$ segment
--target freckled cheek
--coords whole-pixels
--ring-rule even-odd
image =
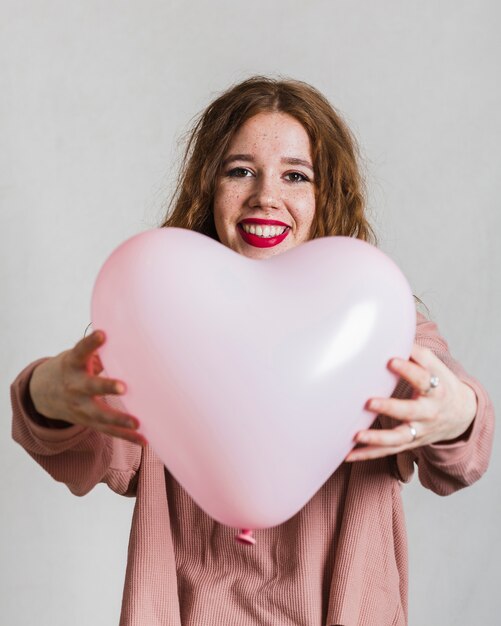
[[[216,195],[216,199],[220,207],[221,205],[226,210],[235,206],[239,201],[242,193],[238,190],[229,188],[231,189],[224,189],[220,191]]]
[[[308,194],[297,195],[293,200],[291,197],[290,209],[297,228],[297,235],[302,239],[307,239],[309,235],[311,226],[315,213],[315,199]]]
[[[231,194],[226,193],[215,197],[215,202],[216,207],[215,216],[215,221],[220,241],[226,245],[230,245],[237,235],[235,231],[235,222],[238,215],[238,209],[236,205],[236,200],[240,195],[235,193]]]
[[[288,195],[288,200],[302,206],[314,207],[316,202],[315,195],[308,190],[303,190],[300,189],[296,190],[292,190]]]
[[[290,201],[293,201],[310,204],[315,204],[315,194],[308,189],[295,189],[289,190],[288,197]]]

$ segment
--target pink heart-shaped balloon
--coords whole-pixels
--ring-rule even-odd
[[[128,411],[140,419],[142,432],[164,464],[203,509],[219,522],[239,528],[262,528],[276,525],[296,514],[342,462],[353,445],[354,433],[369,426],[375,417],[363,407],[370,397],[391,395],[397,381],[386,365],[391,357],[409,358],[415,334],[416,313],[411,290],[398,267],[378,249],[357,239],[340,237],[318,238],[268,260],[251,260],[198,233],[174,228],[162,228],[138,234],[117,248],[102,267],[93,290],[92,325],[105,331],[108,338],[100,353],[107,375],[126,381],[128,389],[122,400]]]

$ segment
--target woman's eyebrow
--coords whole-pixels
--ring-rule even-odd
[[[313,172],[313,168],[312,164],[308,161],[300,158],[294,157],[285,157],[281,159],[281,163],[292,165],[302,165],[308,168]]]
[[[252,162],[254,161],[254,155],[250,154],[232,154],[227,157],[223,162],[223,166],[226,166],[233,162],[237,161]],[[301,165],[306,167],[313,172],[313,167],[311,163],[307,160],[296,157],[284,157],[281,159],[281,163],[291,165]]]
[[[253,162],[255,157],[251,154],[230,154],[223,162],[223,166],[225,166],[233,162],[238,161]]]

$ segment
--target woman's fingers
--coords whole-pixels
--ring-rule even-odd
[[[96,375],[100,374],[103,370],[104,368],[102,364],[101,360],[97,352],[93,353],[88,364],[88,366],[90,373]]]
[[[345,460],[348,462],[368,460],[385,457],[391,455],[413,448],[423,445],[423,437],[426,437],[422,423],[411,422],[399,425],[392,429],[383,430],[377,429],[372,429],[364,431],[360,431],[355,438],[356,443],[362,445],[362,447],[354,448],[348,455]]]
[[[397,454],[410,447],[407,445],[402,445],[398,446],[383,447],[379,446],[369,446],[361,448],[356,448],[349,453],[345,459],[346,462],[365,461],[389,456]]]
[[[72,365],[76,367],[82,367],[87,368],[89,360],[94,352],[105,343],[106,338],[104,332],[100,330],[96,330],[88,336],[79,341],[69,353]]]
[[[92,421],[88,425],[93,426],[95,422],[106,425],[113,425],[121,427],[137,429],[139,423],[134,417],[112,410],[105,402],[100,402],[96,396],[117,395],[125,394],[126,386],[122,381],[101,377],[95,374],[103,370],[102,364],[96,350],[103,345],[106,339],[104,331],[96,330],[88,336],[80,340],[70,352],[71,365],[80,370],[84,367],[88,372],[76,373],[70,375],[71,382],[68,386],[71,393],[82,397],[76,403],[79,407],[79,411]]]
[[[114,426],[136,430],[140,425],[138,419],[129,414],[118,411],[112,408],[105,402],[95,398],[86,403],[86,406],[82,407],[81,411],[85,413],[92,421],[92,423],[96,422],[106,426]]]
[[[389,364],[389,369],[411,384],[419,395],[425,395],[429,394],[431,390],[430,386],[432,376],[438,376],[439,380],[443,376],[447,376],[448,370],[444,364],[428,349],[415,344],[411,354],[411,360],[406,360],[398,358],[392,359]]]
[[[410,357],[415,363],[419,365],[425,370],[434,374],[440,374],[440,372],[449,370],[444,363],[428,348],[419,345],[415,343],[413,346]]]
[[[418,393],[424,395],[428,392],[430,385],[430,373],[420,365],[412,361],[405,360],[398,358],[393,358],[388,365],[389,369],[411,384]]]
[[[105,378],[101,378],[97,376],[91,377],[89,376],[82,380],[82,386],[81,393],[89,396],[106,395],[120,395],[126,392],[126,386],[122,381]]]
[[[440,401],[444,392],[444,385],[439,385],[431,391],[430,386],[430,371],[437,372],[444,376],[444,382],[448,372],[442,372],[442,366],[445,367],[431,351],[415,344],[412,353],[412,359],[419,359],[419,363],[415,361],[407,361],[396,357],[389,362],[389,369],[406,381],[416,390],[416,396],[411,399],[385,398],[371,398],[365,408],[378,414],[383,414],[405,422],[416,420],[428,421],[436,417],[437,401]],[[424,365],[433,369],[426,369]]]
[[[138,419],[125,413],[120,412],[113,409],[103,401],[94,398],[83,402],[76,412],[78,416],[74,423],[97,430],[106,434],[128,440],[141,445],[146,445],[146,440],[143,435],[137,432],[140,425]]]
[[[120,395],[127,389],[122,381],[97,376],[103,369],[96,351],[106,340],[103,331],[96,331],[80,341],[71,349],[49,359],[35,368],[30,383],[30,393],[36,410],[49,419],[60,420],[90,428],[111,436],[118,437],[142,445],[147,445],[144,436],[138,432],[139,422],[135,417],[116,409],[104,400],[104,396]]]
[[[383,446],[406,446],[415,442],[419,443],[419,441],[424,434],[426,426],[419,422],[408,422],[410,423],[401,424],[391,429],[370,429],[361,431],[354,437],[357,444]]]
[[[409,399],[389,398],[371,398],[365,408],[398,421],[393,429],[370,429],[358,432],[354,439],[359,446],[347,456],[346,461],[368,460],[399,453],[403,451],[439,442],[452,441],[468,432],[477,412],[477,399],[473,390],[459,380],[455,374],[428,348],[414,345],[410,362],[399,359],[392,359],[389,364],[389,369],[411,384],[416,393]]]
[[[100,422],[94,422],[92,426],[93,429],[113,437],[117,437],[142,446],[148,445],[144,436],[136,431],[119,425],[99,423]]]
[[[104,427],[99,430],[105,434],[123,439],[139,445],[143,447],[147,445],[147,442],[144,436],[134,431],[117,427]]]
[[[354,441],[361,446],[353,450],[347,457],[347,461],[369,460],[395,454],[407,449],[418,447],[426,442],[431,425],[436,417],[437,410],[436,401],[441,394],[442,389],[435,389],[433,394],[429,395],[431,372],[442,375],[441,362],[431,351],[415,344],[412,349],[411,360],[396,358],[392,359],[388,365],[389,369],[410,384],[415,391],[415,396],[409,399],[389,398],[371,398],[365,407],[374,413],[388,416],[402,423],[391,429],[370,429],[358,432]]]
[[[377,414],[383,414],[401,421],[409,422],[418,419],[424,421],[431,419],[434,415],[433,405],[428,402],[414,400],[391,398],[373,398],[367,404],[367,409]]]

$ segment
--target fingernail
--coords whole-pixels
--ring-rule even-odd
[[[128,421],[127,419],[126,425],[127,427],[135,429],[139,428],[139,424],[138,420],[134,419],[129,419]]]
[[[119,394],[121,394],[125,393],[125,385],[122,383],[120,382],[115,384],[115,392]]]
[[[356,440],[361,443],[366,443],[369,441],[369,437],[365,434],[358,434]]]
[[[368,407],[372,410],[377,410],[381,408],[381,402],[377,400],[370,400]]]

